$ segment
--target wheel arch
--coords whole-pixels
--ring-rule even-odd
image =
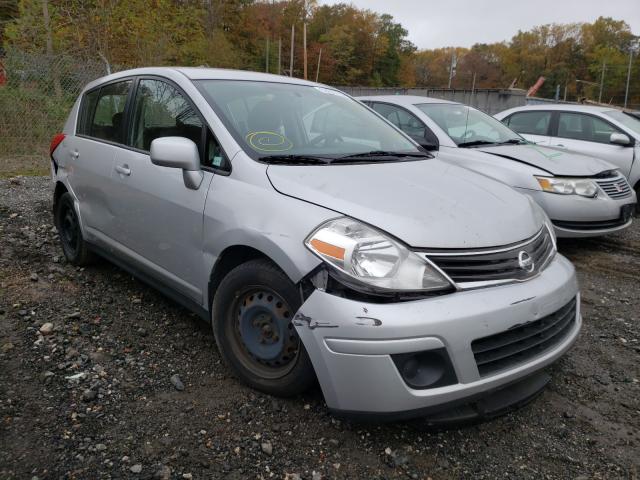
[[[294,283],[298,283],[301,277],[293,266],[291,259],[287,258],[282,258],[282,254],[275,258],[265,253],[263,248],[244,244],[229,245],[220,253],[215,262],[210,273],[207,289],[207,307],[211,310],[214,297],[222,279],[232,270],[238,266],[251,260],[258,259],[265,259],[269,261],[279,269]]]
[[[53,198],[53,206],[52,204],[54,215],[56,210],[58,202],[60,198],[64,193],[68,193],[69,190],[67,188],[64,184],[64,183],[58,180],[55,185],[54,193]]]

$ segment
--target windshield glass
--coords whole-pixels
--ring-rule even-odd
[[[415,105],[431,119],[459,146],[467,146],[487,144],[513,143],[524,142],[524,139],[494,118],[468,106],[457,104],[432,103]]]
[[[397,159],[389,152],[400,152],[408,154],[425,154],[406,137],[363,105],[338,91],[322,87],[270,82],[231,80],[204,80],[196,82],[200,90],[230,132],[247,153],[254,159],[266,160],[270,158],[319,157],[323,159],[332,159],[371,152],[385,152],[386,156],[372,156],[371,161]]]
[[[621,111],[614,110],[604,112],[604,114],[611,118],[616,120],[622,124],[636,133],[640,135],[640,121],[636,118]]]

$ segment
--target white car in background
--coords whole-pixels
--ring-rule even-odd
[[[508,109],[494,116],[528,140],[540,145],[546,145],[591,155],[608,161],[616,166],[626,177],[636,192],[640,192],[640,120],[632,115],[608,106],[557,104],[532,105]]]
[[[613,164],[597,158],[561,149],[532,144],[494,118],[478,110],[459,103],[421,96],[396,95],[361,97],[357,98],[402,130],[428,150],[437,150],[437,158],[496,179],[533,198],[546,212],[550,218],[559,237],[594,237],[625,229],[631,225],[636,196],[625,178]]]

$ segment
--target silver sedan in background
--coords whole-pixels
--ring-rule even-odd
[[[371,96],[358,98],[406,133],[428,150],[437,151],[438,158],[496,179],[533,198],[548,214],[559,237],[589,237],[603,235],[627,228],[631,223],[637,197],[624,176],[615,165],[601,159],[560,149],[532,144],[492,117],[478,110],[459,103],[419,96]]]
[[[612,163],[625,175],[636,192],[640,192],[640,119],[626,112],[607,106],[555,104],[533,105],[513,108],[499,113],[494,116],[528,140],[540,145],[546,145],[580,153],[596,156]]]

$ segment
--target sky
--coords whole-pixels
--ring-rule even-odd
[[[318,4],[350,3],[358,7],[392,15],[409,33],[408,38],[420,49],[429,49],[450,46],[470,47],[475,43],[492,43],[510,39],[519,30],[528,30],[536,26],[552,23],[592,22],[600,16],[611,17],[617,20],[626,20],[635,35],[640,35],[640,0],[440,0],[318,0]]]

